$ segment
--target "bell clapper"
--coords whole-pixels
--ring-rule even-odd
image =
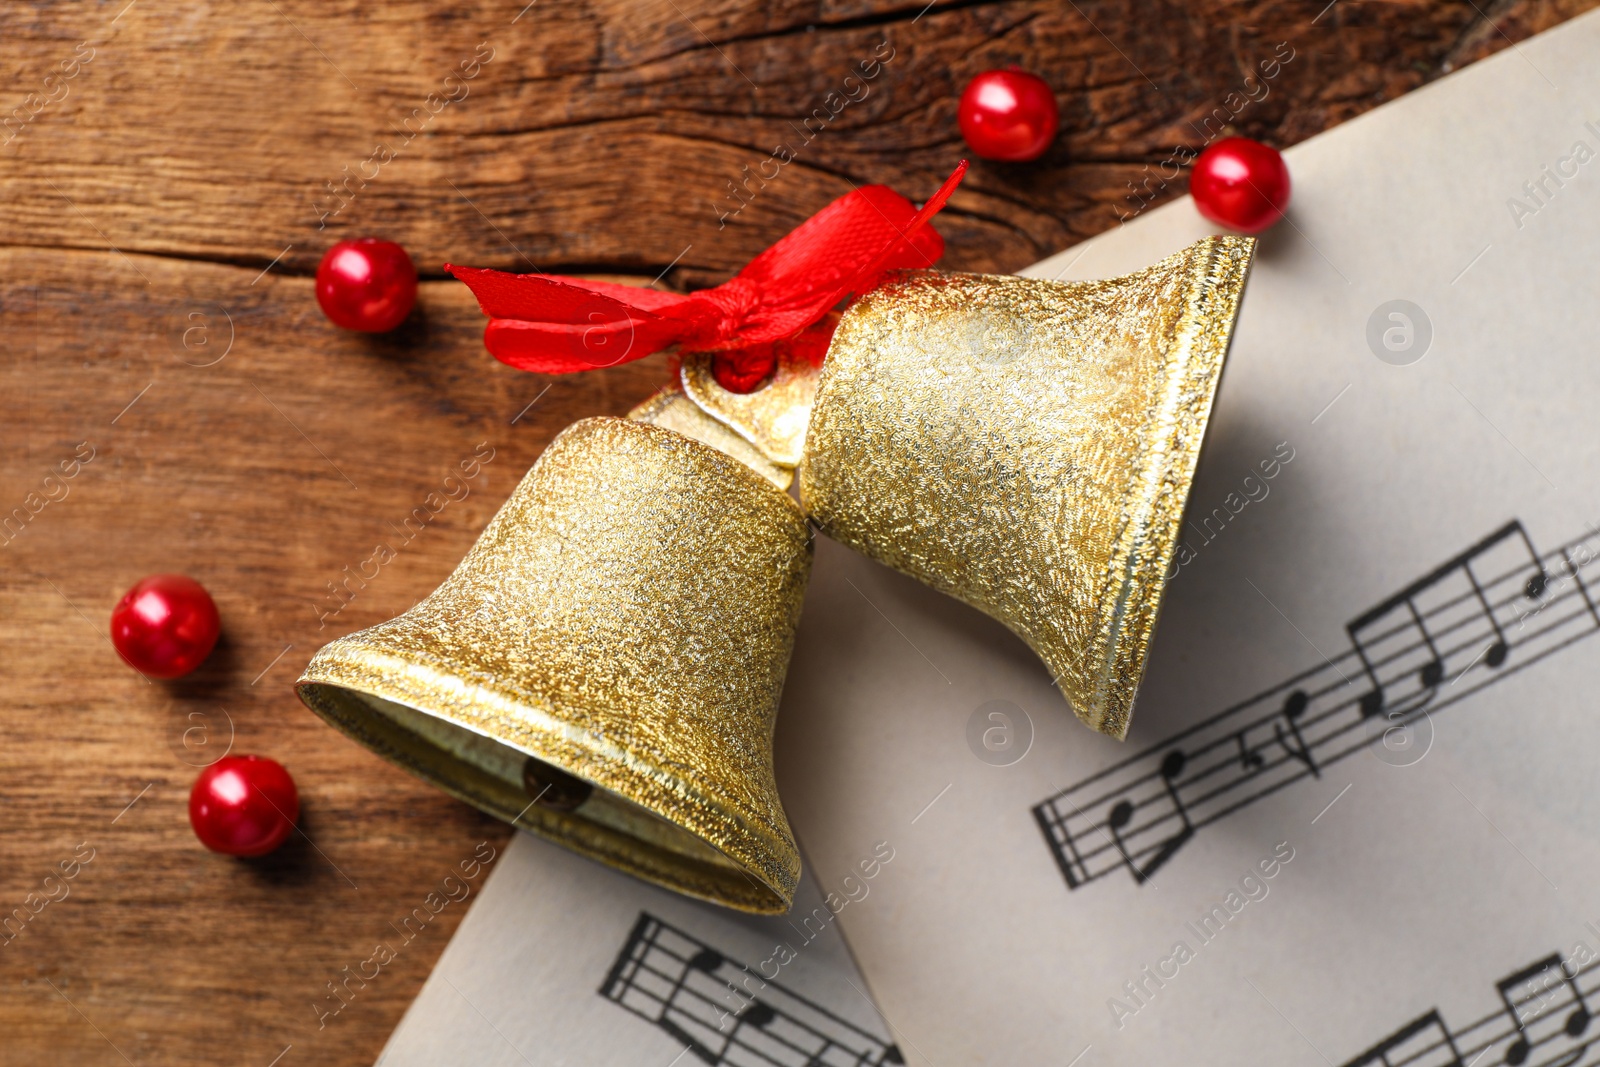
[[[593,785],[534,757],[529,757],[525,762],[522,775],[524,789],[534,804],[549,810],[565,813],[575,811],[589,798],[593,791]]]

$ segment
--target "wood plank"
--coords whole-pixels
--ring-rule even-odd
[[[0,1063],[358,1064],[371,1062],[467,906],[451,903],[409,943],[393,929],[479,847],[502,848],[506,830],[337,736],[297,703],[289,684],[322,641],[401,612],[446,575],[551,436],[583,415],[624,412],[665,377],[662,359],[562,380],[519,374],[487,357],[471,296],[441,273],[443,262],[616,274],[682,288],[717,282],[835,195],[873,181],[923,197],[963,153],[952,122],[958,88],[977,70],[1016,62],[1058,87],[1065,132],[1036,166],[978,165],[940,222],[953,268],[1011,270],[1182,191],[1166,160],[1223,125],[1284,145],[1301,140],[1592,5],[1592,1],[1472,3],[984,3],[615,0],[373,5],[276,0],[247,5],[109,2],[0,7],[0,62],[10,123],[0,122],[0,194],[9,209],[0,242],[0,520],[0,685],[5,715],[0,760],[0,918],[21,907],[81,844],[94,858],[0,950]],[[185,798],[196,771],[231,735],[234,751],[268,753],[291,767],[303,792],[305,836],[265,861],[239,862],[204,852],[187,828]],[[191,573],[210,587],[224,615],[224,642],[200,673],[176,684],[145,683],[117,660],[104,635],[111,604],[139,576],[164,569]],[[308,273],[333,239],[367,232],[405,241],[425,274],[418,314],[394,336],[370,339],[333,330],[316,310]],[[381,942],[400,950],[333,1015],[328,985],[360,969]],[[382,542],[397,552],[345,605],[329,596]],[[446,476],[485,442],[495,457],[440,507]],[[398,153],[333,200],[324,184],[359,172],[380,143]],[[779,142],[795,148],[795,160],[745,184]],[[94,457],[53,489],[44,479],[86,445]],[[431,498],[438,512],[411,538],[396,529]],[[1283,44],[1294,56],[1264,82],[1258,66]],[[429,115],[429,93],[459,96]]]
[[[383,6],[276,0],[262,12],[177,15],[160,0],[141,0],[135,6],[51,7],[4,15],[17,93],[66,94],[21,129],[0,182],[10,215],[6,243],[138,251],[263,265],[281,253],[289,270],[308,271],[331,238],[380,230],[404,242],[432,275],[449,259],[490,266],[657,271],[689,248],[678,269],[692,278],[725,275],[851,184],[883,180],[916,198],[928,194],[964,151],[952,123],[961,84],[982,68],[1020,62],[1061,87],[1064,135],[1040,166],[979,165],[944,216],[953,267],[1011,270],[1107,227],[1133,208],[1129,186],[1167,198],[1179,189],[1159,165],[1177,145],[1196,145],[1224,119],[1250,135],[1290,144],[1420,85],[1492,44],[1466,3],[1336,4],[1314,22],[1314,4],[1062,5],[1047,0],[934,8],[915,20],[920,4],[682,6],[671,1],[575,5],[478,1],[441,10],[414,1]],[[87,40],[92,56],[71,80],[43,82]],[[724,225],[731,183],[750,206]],[[1258,66],[1278,53],[1295,57],[1264,82]],[[873,80],[859,81],[860,65],[890,55]],[[797,158],[779,169],[769,153],[783,143]],[[1532,14],[1513,23],[1528,30],[1546,21]]]

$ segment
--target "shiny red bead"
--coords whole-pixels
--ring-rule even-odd
[[[399,244],[375,238],[361,238],[337,242],[323,257],[316,273],[316,294],[319,305],[330,320],[342,328],[367,332],[384,332],[394,329],[405,319],[414,306],[417,292],[417,274],[411,258]]]
[[[969,82],[961,97],[958,108],[958,124],[963,137],[975,154],[996,161],[1021,162],[1037,159],[1049,148],[1059,130],[1059,112],[1053,91],[1043,79],[1020,69],[984,71]]]
[[[146,676],[168,679],[184,676],[199,666],[214,648],[220,633],[220,618],[213,600],[201,584],[180,574],[160,574],[146,577],[130,588],[113,609],[111,620],[111,641],[127,663]]]
[[[265,855],[280,846],[292,832],[299,817],[299,798],[293,779],[282,765],[269,758],[248,755],[224,757],[205,769],[196,780],[189,799],[189,817],[196,836],[210,850],[235,856],[250,857]]]
[[[1271,147],[1243,137],[1230,137],[1215,142],[1203,151],[1196,161],[1190,179],[1190,191],[1197,210],[1207,219],[1227,228],[1247,234],[1259,234],[1281,219],[1289,205],[1291,186],[1289,172],[1281,154]]]

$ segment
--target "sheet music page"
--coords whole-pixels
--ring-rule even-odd
[[[822,539],[779,726],[779,785],[818,879],[839,884],[879,840],[897,857],[838,919],[909,1063],[930,1065],[1559,1064],[1600,1062],[1600,791],[1600,611],[1600,453],[1594,429],[1600,405],[1600,16],[1590,14],[1289,150],[1294,207],[1261,244],[1194,488],[1185,536],[1128,741],[1119,744],[1080,727],[1032,653],[991,619]],[[1145,266],[1208,232],[1185,199],[1031,269],[1037,277],[1102,278]]]
[[[385,1067],[436,1067],[445,1063],[481,1067],[627,1067],[705,1064],[733,1067],[816,1067],[847,1064],[865,1067],[905,1063],[866,993],[816,881],[803,877],[794,910],[785,917],[755,917],[690,900],[653,887],[525,833],[517,833],[377,1062]],[[864,903],[898,858],[887,845],[863,857],[875,877],[851,879],[858,899],[840,910]]]

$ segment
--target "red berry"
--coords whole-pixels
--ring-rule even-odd
[[[188,577],[171,573],[148,576],[133,586],[116,605],[111,616],[111,638],[115,648],[127,663],[146,676],[168,679],[184,676],[197,668],[211,652],[220,634],[220,618],[215,604],[202,585]]]
[[[282,765],[269,758],[251,755],[224,757],[201,772],[192,789],[189,802],[189,820],[199,840],[211,851],[246,857],[261,856],[279,847],[293,830],[299,815],[299,796],[293,780]]]
[[[991,160],[1021,162],[1037,159],[1049,148],[1059,129],[1059,112],[1054,95],[1047,83],[1035,75],[1014,69],[983,71],[969,82],[961,97],[958,108],[958,123],[962,136],[977,155]]]
[[[396,243],[375,238],[362,238],[337,242],[323,257],[316,273],[316,294],[319,305],[330,320],[342,328],[367,332],[385,332],[393,329],[405,319],[414,305],[417,291],[417,276],[414,264],[404,249]]]
[[[1197,210],[1206,218],[1225,227],[1248,234],[1258,234],[1270,227],[1282,217],[1289,203],[1291,187],[1288,169],[1280,153],[1271,147],[1243,137],[1229,137],[1216,142],[1204,150],[1196,160],[1190,180],[1190,191]]]

